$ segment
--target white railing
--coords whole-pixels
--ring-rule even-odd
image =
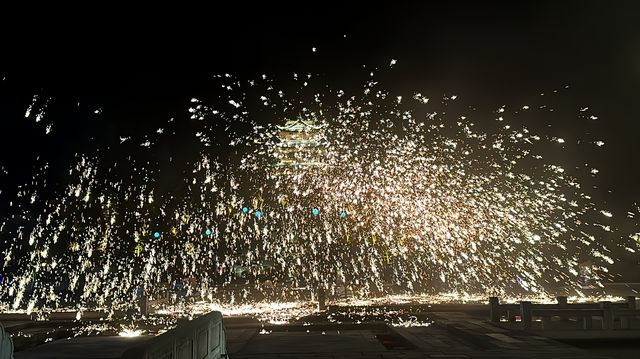
[[[177,327],[165,333],[147,341],[141,345],[127,350],[121,357],[123,359],[155,359],[168,358],[191,359],[216,359],[227,358],[226,341],[222,315],[219,311],[214,311],[190,321],[180,322]]]
[[[612,330],[617,318],[620,322],[620,329],[630,329],[633,321],[640,316],[640,311],[636,307],[636,296],[628,296],[626,303],[614,303],[607,301],[596,303],[581,303],[571,304],[567,303],[567,297],[559,296],[556,304],[537,304],[527,301],[522,301],[518,304],[500,304],[497,297],[489,298],[490,310],[490,321],[495,322],[500,322],[504,319],[509,322],[515,323],[518,316],[523,330],[532,330],[534,318],[540,319],[543,329],[551,328],[552,318],[557,317],[565,323],[570,317],[582,322],[582,329],[588,330],[593,329],[593,319],[597,318],[601,323],[601,329]]]

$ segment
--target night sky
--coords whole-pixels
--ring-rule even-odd
[[[598,176],[587,179],[595,198],[604,202],[621,219],[640,201],[639,160],[640,31],[640,6],[637,2],[533,1],[526,4],[506,2],[417,2],[398,5],[393,2],[357,5],[329,5],[320,2],[303,6],[242,5],[196,9],[150,8],[84,12],[80,15],[23,14],[3,25],[2,59],[0,63],[0,164],[9,174],[0,177],[4,191],[0,196],[10,196],[15,187],[30,180],[37,168],[47,161],[51,167],[51,182],[64,184],[66,169],[74,162],[74,154],[115,145],[119,136],[143,137],[171,118],[186,118],[189,99],[214,93],[210,80],[214,74],[230,73],[250,79],[265,73],[275,76],[290,76],[293,72],[318,74],[335,88],[358,89],[370,71],[387,68],[391,58],[399,61],[392,72],[382,72],[379,77],[388,88],[409,93],[419,91],[433,98],[456,94],[478,110],[477,123],[494,121],[491,113],[501,106],[513,107],[553,103],[561,109],[544,118],[531,118],[528,127],[541,129],[574,142],[584,133],[596,134],[607,144],[598,152],[567,150],[549,154],[552,161],[578,166],[587,162],[601,170]],[[45,136],[42,125],[24,119],[24,113],[36,93],[53,99],[47,111],[47,123],[53,123],[52,133]],[[174,148],[160,148],[150,158],[190,151],[178,133]],[[586,107],[599,119],[587,125],[578,119],[579,109]],[[168,182],[181,177],[178,168]],[[635,225],[621,220],[619,227]],[[551,98],[554,89],[562,93]]]

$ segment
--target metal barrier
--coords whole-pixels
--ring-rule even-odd
[[[0,322],[0,359],[13,359],[13,343],[9,334],[5,330]]]
[[[120,357],[123,359],[214,359],[227,358],[226,341],[222,315],[220,312],[214,311],[190,321],[182,322],[175,328],[167,332],[149,340],[141,345],[129,349]]]
[[[620,329],[630,329],[630,324],[636,317],[640,317],[640,310],[636,309],[636,298],[628,295],[626,303],[612,303],[607,301],[598,303],[587,303],[567,304],[567,297],[561,296],[557,298],[557,304],[534,304],[527,301],[523,301],[518,304],[500,304],[498,297],[492,297],[489,299],[490,307],[490,320],[498,323],[505,314],[509,322],[516,322],[515,316],[519,315],[521,323],[522,329],[531,331],[532,327],[533,317],[541,318],[542,322],[542,329],[547,329],[551,323],[551,318],[555,317],[559,317],[561,321],[566,321],[569,317],[578,319],[582,321],[582,329],[593,329],[592,320],[594,317],[600,319],[602,324],[602,329],[609,330],[614,329],[614,322],[617,317],[620,321]]]

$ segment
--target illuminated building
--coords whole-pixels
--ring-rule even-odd
[[[287,120],[284,126],[277,126],[280,131],[278,135],[280,140],[275,150],[275,156],[279,162],[275,166],[279,168],[315,168],[325,166],[321,159],[325,152],[326,146],[322,130],[327,125],[318,124],[312,119],[303,119],[299,118],[296,120]]]

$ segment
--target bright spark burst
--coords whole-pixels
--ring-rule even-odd
[[[129,328],[125,328],[118,334],[119,336],[128,337],[136,337],[141,335],[142,334],[142,330],[133,329]]]
[[[538,134],[508,121],[513,114],[503,105],[497,109],[499,127],[482,131],[473,121],[473,112],[449,119],[421,94],[392,94],[374,81],[373,73],[360,92],[314,86],[311,74],[294,74],[295,86],[281,85],[266,76],[245,82],[229,74],[217,76],[224,95],[211,101],[194,98],[187,105],[195,142],[202,146],[197,159],[189,164],[179,193],[163,193],[157,184],[163,176],[158,164],[135,159],[137,151],[152,149],[186,123],[172,120],[142,138],[117,136],[112,143],[133,148],[117,165],[130,175],[117,175],[99,154],[78,154],[65,189],[52,199],[41,199],[38,186],[45,186],[46,165],[34,177],[33,185],[22,188],[11,201],[12,215],[1,220],[0,231],[9,240],[0,252],[7,274],[0,283],[2,304],[7,309],[72,306],[84,307],[107,306],[112,308],[132,306],[143,291],[152,296],[170,290],[205,299],[205,303],[228,302],[243,314],[264,298],[298,303],[282,310],[306,312],[313,305],[305,301],[323,287],[331,298],[345,292],[365,300],[397,293],[455,293],[456,298],[525,292],[536,296],[559,291],[580,292],[580,261],[592,260],[594,279],[600,285],[614,259],[608,244],[615,241],[608,218],[613,214],[599,208],[581,188],[579,181],[558,165],[545,162],[537,149],[566,141],[553,135]],[[275,167],[282,143],[277,125],[294,118],[317,121],[323,127],[316,136],[321,146],[312,151],[302,150],[295,154],[301,162],[316,161],[321,164],[305,170]],[[48,102],[35,97],[24,116],[41,122]],[[276,309],[257,309],[274,323],[281,321]],[[448,100],[464,101],[453,95]]]

